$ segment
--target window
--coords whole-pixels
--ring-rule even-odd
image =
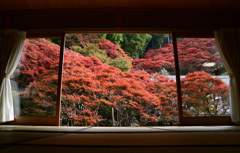
[[[12,79],[13,87],[15,82],[15,87],[19,86],[19,89],[14,88],[15,109],[16,115],[20,115],[19,120],[24,116],[36,118],[50,121],[45,125],[60,125],[77,126],[149,126],[192,125],[198,123],[202,125],[208,124],[217,117],[217,121],[212,124],[229,124],[229,88],[223,79],[227,80],[227,75],[221,62],[213,38],[194,38],[195,34],[191,38],[187,38],[183,35],[174,33],[173,38],[171,34],[138,34],[134,33],[130,34],[119,33],[103,34],[91,34],[68,34],[60,38],[30,39],[26,40],[25,51],[23,52],[22,59]],[[66,48],[63,53],[64,43],[64,37],[66,38],[65,43]]]
[[[229,77],[224,67],[219,54],[217,47],[213,38],[179,38],[177,41],[179,62],[179,66],[181,78],[181,83],[183,107],[183,116],[195,116],[197,117],[202,116],[229,116],[230,114],[229,84]]]
[[[178,68],[177,78],[179,79],[178,84],[178,96],[180,109],[179,110],[179,117],[181,125],[200,125],[231,124],[230,113],[229,86],[229,77],[223,65],[217,48],[215,42],[213,38],[213,34],[209,33],[191,33],[177,33],[174,35],[176,42],[174,43],[175,49],[175,55],[177,62]]]
[[[171,42],[171,35],[167,34],[66,34],[66,49],[64,55],[62,99],[62,107],[61,113],[62,125],[105,126],[151,126],[174,125],[178,125],[178,116],[176,84],[174,78],[175,72],[173,48]]]
[[[24,48],[18,66],[15,71],[11,77],[11,80],[14,106],[15,120],[12,124],[29,124],[52,125],[56,125],[58,122],[58,113],[57,108],[59,107],[57,103],[58,99],[59,70],[60,46],[50,41],[52,40],[60,42],[62,41],[59,37],[53,38],[35,38],[29,38],[25,40]]]
[[[15,114],[21,116],[56,116],[56,101],[58,78],[58,74],[59,60],[55,59],[59,59],[60,49],[59,45],[53,44],[49,41],[45,41],[49,38],[39,38],[35,39],[26,39],[25,42],[23,52],[20,61],[16,70],[11,78],[14,96]]]

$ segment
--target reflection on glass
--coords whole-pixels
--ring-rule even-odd
[[[56,102],[57,89],[58,77],[58,68],[60,48],[59,46],[51,42],[53,40],[60,40],[58,39],[49,39],[40,38],[36,39],[26,39],[25,42],[23,51],[18,66],[15,71],[11,78],[12,89],[14,106],[14,111],[15,115],[22,116],[55,116]]]
[[[181,38],[177,40],[178,49],[179,63],[180,67],[181,79],[182,97],[183,103],[183,110],[184,116],[192,116],[196,117],[201,116],[223,116],[230,115],[229,89],[229,77],[226,71],[220,58],[218,49],[213,38]]]

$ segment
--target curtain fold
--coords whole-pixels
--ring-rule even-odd
[[[12,91],[11,87],[10,76],[12,75],[16,68],[20,59],[22,51],[26,37],[26,32],[15,30],[17,29],[9,29],[5,30],[1,30],[0,33],[0,85],[0,122],[5,122],[14,120],[14,111],[13,106]]]
[[[230,77],[230,95],[231,115],[232,121],[236,124],[240,124],[240,92],[239,94],[240,88],[240,72],[239,74],[240,68],[240,29],[221,29],[219,30],[214,32],[215,37],[217,45],[219,49],[220,55],[224,64],[225,67]]]

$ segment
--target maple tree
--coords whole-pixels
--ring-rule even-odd
[[[70,48],[70,46],[79,46],[84,48],[86,46],[90,44],[98,44],[102,39],[97,36],[99,35],[95,34],[66,34],[65,47]]]
[[[151,83],[150,87],[148,84],[147,88],[148,90],[159,98],[160,104],[158,107],[159,108],[154,110],[157,111],[158,111],[158,124],[154,124],[157,125],[177,125],[178,123],[178,108],[177,93],[176,82],[172,79],[170,79],[162,75],[156,74],[151,74]]]
[[[214,62],[216,63],[216,67],[223,65],[222,64],[216,44],[214,39],[204,38],[199,39],[199,38],[185,38],[177,40],[178,47],[179,65],[181,75],[185,75],[192,72],[203,70],[209,72],[211,72],[205,67],[203,67],[203,64],[207,62]],[[135,69],[145,70],[150,73],[153,73],[158,72],[164,68],[165,69],[171,74],[174,74],[174,55],[173,48],[172,44],[168,44],[158,49],[152,49],[147,51],[142,59],[134,59],[132,62],[134,70]]]
[[[170,74],[174,74],[174,68],[175,70],[174,61],[173,49],[172,44],[169,44],[164,47],[154,50],[147,50],[149,51],[145,53],[144,58],[140,59],[133,59],[132,63],[133,67],[133,69],[140,70],[144,70],[150,73],[153,73],[158,72],[162,69],[165,68]]]
[[[166,102],[161,106],[160,93],[157,97],[154,92],[154,85],[151,80],[151,75],[143,71],[139,72],[123,72],[115,67],[111,67],[105,64],[102,64],[96,57],[94,60],[97,64],[86,67],[84,63],[81,68],[77,67],[83,63],[78,58],[80,57],[86,60],[86,57],[71,53],[70,57],[67,52],[65,55],[65,63],[68,65],[64,67],[63,86],[63,104],[66,105],[62,107],[68,109],[63,112],[68,112],[65,117],[71,117],[75,119],[78,125],[95,125],[128,126],[135,126],[153,124],[158,121],[158,116],[162,116],[166,111],[164,113]],[[86,114],[85,110],[88,110],[88,116],[91,112],[91,122],[84,120],[83,114]],[[167,118],[161,117],[165,122],[161,124],[166,124]],[[86,63],[93,63],[89,61]],[[70,102],[72,105],[68,106]],[[80,106],[82,110],[79,111]],[[155,82],[159,82],[156,79]],[[166,88],[162,89],[166,91]],[[75,115],[71,115],[72,112]],[[73,109],[73,111],[69,110]]]
[[[145,55],[145,59],[133,60],[133,69],[125,68],[124,63],[131,60],[120,46],[114,44],[108,40],[95,37],[91,37],[88,35],[77,38],[86,37],[86,43],[74,44],[65,49],[62,85],[62,105],[61,116],[62,120],[67,120],[66,126],[71,121],[73,125],[96,126],[128,126],[161,125],[178,125],[177,91],[175,81],[157,73],[149,73],[163,70],[164,67],[168,72],[173,73],[173,52],[170,44],[157,50],[149,50]],[[13,95],[20,95],[21,101],[21,115],[42,116],[54,116],[57,95],[58,64],[60,47],[44,39],[32,39],[26,41],[19,65],[14,74],[15,81],[19,82],[20,91]],[[229,111],[229,102],[228,97],[229,87],[220,80],[212,78],[210,74],[201,71],[199,72],[190,73],[182,80],[183,106],[185,115],[191,116],[193,115],[197,116],[226,115]],[[181,49],[181,55],[185,55],[183,46]],[[136,61],[144,61],[145,65],[140,63]],[[218,54],[213,51],[210,54]],[[100,41],[93,41],[95,38]],[[195,52],[193,48],[189,50]],[[210,43],[209,48],[212,48]],[[146,65],[147,61],[149,66]]]
[[[204,67],[203,68],[203,64],[207,62],[212,62],[216,63],[216,67],[222,65],[222,64],[219,53],[217,47],[213,38],[200,38],[202,39],[196,38],[185,38],[183,39],[179,39],[177,43],[178,43],[179,61],[180,68],[181,72],[181,74],[186,74],[190,72],[193,72],[203,70],[210,73],[212,72],[207,70],[210,68]]]
[[[229,114],[230,107],[229,94],[229,86],[226,84],[220,79],[216,78],[212,78],[211,75],[203,71],[199,71],[192,73],[188,74],[185,78],[181,79],[182,86],[183,102],[184,115],[189,116],[210,116],[225,115]]]
[[[127,55],[120,46],[114,44],[110,41],[106,39],[101,39],[95,34],[90,34],[86,35],[80,34],[76,34],[74,35],[68,35],[68,39],[74,37],[78,38],[77,40],[73,39],[72,41],[71,39],[67,42],[71,42],[72,46],[69,46],[70,49],[78,52],[84,56],[88,56],[89,57],[94,56],[101,60],[103,63],[107,63],[108,65],[116,67],[122,70],[123,71],[127,71],[131,69],[132,65],[131,66],[131,61],[132,59],[128,56]]]
[[[57,87],[57,75],[59,64],[59,60],[60,47],[57,45],[43,39],[26,39],[25,42],[23,52],[17,68],[14,73],[12,78],[13,81],[18,82],[18,90],[15,95],[16,96],[20,95],[21,107],[21,115],[40,116],[44,115],[45,116],[54,116],[55,114],[56,93]],[[41,92],[44,91],[44,93]]]
[[[151,82],[150,75],[146,72],[123,72],[119,69],[103,63],[97,58],[93,56],[89,57],[85,57],[74,51],[67,49],[66,48],[64,58],[64,66],[62,86],[62,118],[73,118],[76,125],[101,125],[124,126],[133,126],[146,125],[152,123],[157,122],[160,114],[155,112],[157,109],[161,110],[159,97],[154,95],[147,87]],[[55,112],[53,111],[55,107],[56,101],[57,73],[57,65],[52,67],[51,66],[59,57],[59,47],[53,43],[54,47],[48,46],[49,42],[43,39],[36,40],[27,40],[20,63],[22,65],[21,69],[17,69],[16,74],[21,72],[20,76],[30,81],[25,85],[25,89],[20,93],[21,97],[28,103],[22,103],[22,113],[25,115],[38,115],[53,116]],[[28,71],[34,71],[38,72],[41,66],[46,67],[39,77],[33,72],[29,75]],[[39,69],[30,69],[30,68],[39,66],[37,62],[38,57],[49,62],[41,61],[43,65],[40,65]],[[32,56],[28,56],[28,54],[32,54],[36,57],[34,61]],[[46,52],[46,57],[40,56]]]

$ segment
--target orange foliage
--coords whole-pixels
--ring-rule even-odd
[[[62,119],[74,119],[74,125],[95,126],[133,126],[156,125],[174,125],[178,124],[177,94],[175,81],[158,74],[150,74],[143,70],[139,71],[123,72],[119,69],[102,63],[97,57],[85,57],[78,53],[66,48],[64,56],[64,64],[62,86],[62,109],[61,113]],[[59,53],[59,46],[51,43],[43,39],[27,40],[20,63],[22,67],[17,69],[15,75],[20,75],[21,87],[26,89],[20,94],[25,101],[35,104],[30,107],[23,109],[27,115],[28,111],[35,113],[38,112],[44,113],[52,117],[55,112],[58,67]],[[193,112],[201,114],[203,107],[207,108],[202,99],[209,98],[208,103],[224,103],[224,108],[229,103],[226,99],[228,93],[229,87],[219,80],[213,78],[205,72],[196,72],[187,75],[185,79],[182,79],[182,87],[184,103],[184,107],[195,108]],[[159,71],[163,65],[168,70],[173,68],[172,46],[168,45],[164,48],[160,48],[156,53],[152,49],[145,55],[156,68],[151,67],[146,71]],[[121,56],[127,56],[122,49],[108,41],[99,42],[99,48],[107,50],[109,56],[113,58]],[[223,115],[227,108],[212,112],[213,108],[209,108],[210,114],[222,112]],[[190,48],[187,52],[194,52],[198,49]],[[183,55],[184,49],[182,46],[180,54]],[[135,70],[139,68],[139,64],[135,64]],[[196,56],[203,56],[196,53]]]

